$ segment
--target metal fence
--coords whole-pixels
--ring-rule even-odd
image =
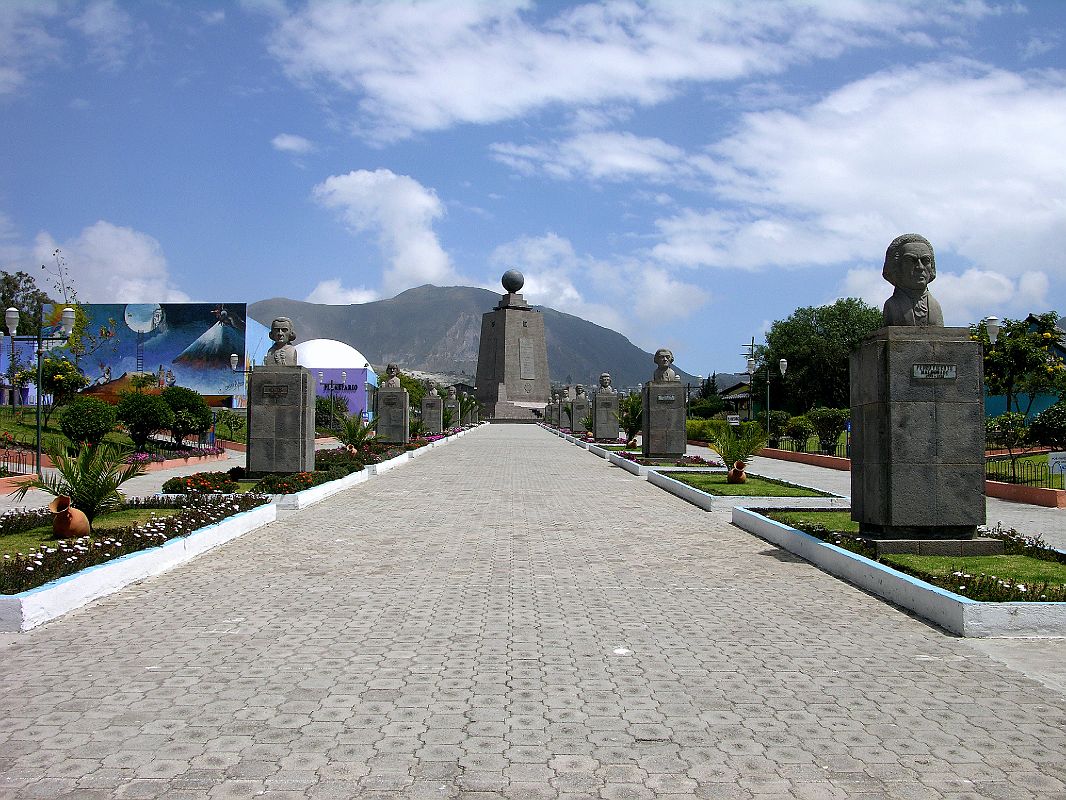
[[[792,452],[802,452],[835,456],[843,458],[850,458],[850,436],[846,437],[844,441],[837,441],[832,448],[825,449],[821,448],[819,438],[815,436],[808,439],[801,447],[794,438],[785,436],[780,438],[775,445],[777,449],[786,450]]]
[[[19,448],[8,448],[0,451],[0,469],[4,470],[7,475],[25,475],[34,472],[35,453]]]
[[[986,461],[986,479],[991,480],[1041,488],[1058,489],[1064,489],[1064,477],[1061,471],[1052,472],[1047,464],[1019,458],[1012,469],[1009,459],[998,458]]]

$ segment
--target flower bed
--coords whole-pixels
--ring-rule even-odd
[[[199,498],[193,504],[184,500],[143,499],[126,502],[127,508],[181,508],[181,513],[144,524],[109,532],[105,535],[63,540],[11,557],[5,556],[0,562],[0,595],[19,593],[96,565],[145,549],[158,546],[171,539],[188,535],[192,531],[214,524],[228,517],[266,504],[268,499],[259,495],[248,494],[235,497],[217,498]],[[11,511],[0,517],[0,533],[11,533],[39,526],[51,516],[46,508],[29,511]]]

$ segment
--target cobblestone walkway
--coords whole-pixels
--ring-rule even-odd
[[[0,797],[143,798],[694,798],[1065,798],[1066,700],[980,652],[729,525],[724,514],[703,512],[535,427],[489,425],[348,492],[254,532],[185,566],[109,597],[33,631],[0,639]]]

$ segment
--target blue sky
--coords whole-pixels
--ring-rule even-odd
[[[670,345],[680,366],[693,373],[742,371],[741,347],[797,308],[855,295],[880,306],[891,290],[880,276],[885,247],[898,233],[922,232],[936,247],[938,278],[932,286],[950,326],[1066,307],[1066,2],[912,1],[572,3],[490,2],[373,3],[257,1],[233,2],[1,0],[0,19],[0,268],[37,271],[61,248],[82,300],[94,302],[250,301],[276,296],[341,304],[379,299],[425,283],[498,287],[501,272],[514,266],[526,273],[525,297],[618,330],[647,350]]]

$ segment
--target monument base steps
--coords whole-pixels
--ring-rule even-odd
[[[1004,544],[1002,540],[990,538],[952,539],[871,539],[866,540],[876,547],[878,556],[889,554],[941,555],[948,556],[969,556],[1002,555],[1004,551]]]

